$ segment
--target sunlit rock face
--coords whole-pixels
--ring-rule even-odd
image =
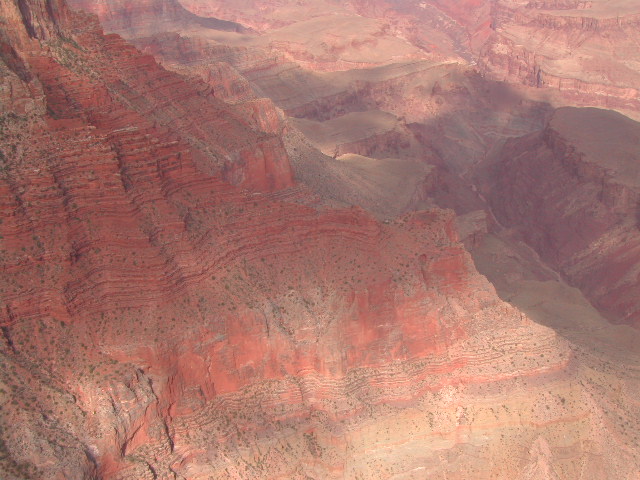
[[[484,32],[486,9],[481,3],[421,5],[347,4],[336,23],[327,27],[327,9],[337,3],[314,3],[315,28],[332,33],[333,43],[299,44],[300,28],[285,20],[296,7],[285,3],[247,10],[253,20],[228,14],[232,5],[159,2],[100,2],[89,5],[108,28],[132,38],[143,53],[115,34],[104,34],[95,16],[72,11],[63,2],[0,0],[3,23],[0,71],[0,210],[0,362],[0,477],[23,479],[348,479],[406,478],[631,479],[638,473],[636,379],[617,375],[625,364],[568,341],[499,298],[459,240],[456,215],[441,203],[473,217],[484,235],[526,208],[504,187],[502,200],[472,186],[461,173],[491,151],[503,169],[496,182],[528,173],[507,154],[515,150],[528,158],[534,136],[540,149],[553,149],[553,131],[568,145],[579,144],[563,127],[572,111],[557,111],[548,124],[550,108],[485,79],[462,64],[465,24]],[[429,27],[435,32],[447,25],[457,37],[437,50],[399,36],[415,30],[414,9],[431,13],[440,8]],[[627,217],[632,194],[613,187],[602,203]],[[363,28],[367,42],[335,36],[344,25]],[[563,218],[516,223],[524,231],[556,226]],[[629,299],[634,284],[626,282],[620,294],[605,291],[602,302]],[[515,137],[500,150],[486,139]],[[481,213],[486,199],[494,207],[497,219]],[[548,164],[568,161],[553,153]],[[262,39],[277,26],[279,36]],[[584,227],[595,234],[606,228]]]
[[[594,2],[535,2],[525,7],[515,5],[511,2],[504,2],[497,7],[493,16],[493,27],[495,31],[478,51],[483,67],[497,77],[559,91],[562,97],[573,104],[598,106],[638,111],[638,86],[640,82],[637,43],[640,8],[635,2]]]

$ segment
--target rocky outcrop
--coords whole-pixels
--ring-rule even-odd
[[[543,1],[538,0],[532,1],[526,4],[526,8],[531,8],[549,10],[564,10],[587,9],[592,8],[594,2],[587,0],[541,0]]]
[[[374,477],[381,465],[399,475],[433,461],[435,451],[422,460],[398,463],[396,454],[371,462],[370,447],[410,455],[405,443],[415,437],[426,445],[443,438],[457,446],[489,424],[489,408],[474,390],[512,388],[523,378],[545,387],[567,378],[572,355],[561,340],[497,299],[489,283],[477,273],[455,233],[451,214],[436,210],[414,213],[383,225],[358,208],[334,210],[314,207],[315,198],[292,185],[289,165],[273,120],[260,115],[259,104],[249,120],[251,101],[236,108],[215,99],[208,84],[170,73],[114,35],[103,36],[91,17],[73,14],[58,27],[64,36],[43,39],[28,50],[15,46],[28,77],[3,66],[3,128],[0,185],[2,214],[0,388],[10,401],[2,404],[1,473],[10,478],[98,478],[113,479],[182,478]],[[542,422],[569,422],[584,409],[559,407]],[[519,422],[507,412],[512,404],[494,414],[506,431]],[[387,433],[389,426],[400,421],[408,427]],[[489,445],[498,452],[504,442],[497,437]]]
[[[110,32],[116,32],[127,37],[131,37],[149,35],[160,32],[181,31],[193,28],[199,28],[231,32],[243,32],[248,31],[241,25],[233,22],[207,17],[200,17],[188,11],[176,0],[143,0],[132,4],[126,1],[101,0],[97,1],[73,0],[68,3],[74,8],[92,12],[98,16],[103,27]]]
[[[594,473],[594,479],[629,478],[638,470],[637,431],[618,419],[620,414],[633,418],[638,406],[627,382],[598,373],[600,383],[589,380],[573,350],[555,334],[500,300],[458,241],[453,213],[431,208],[379,222],[359,207],[329,208],[329,202],[294,184],[281,134],[294,135],[270,100],[254,98],[235,75],[242,57],[258,77],[252,49],[220,48],[232,60],[207,77],[204,70],[189,70],[189,54],[199,69],[206,61],[199,46],[175,36],[166,44],[148,38],[147,47],[192,78],[168,71],[115,35],[103,35],[92,16],[70,13],[57,23],[43,13],[40,20],[49,36],[32,40],[14,1],[16,24],[2,53],[0,173],[0,394],[0,476],[11,478],[135,480],[161,478],[320,479],[434,476],[453,478],[528,478],[543,472],[561,472],[567,480],[579,467]],[[436,76],[424,64],[404,87],[395,69],[415,68],[404,64],[376,74],[367,103],[388,108],[407,97],[415,120],[451,105],[464,111],[477,78],[450,64]],[[381,134],[370,152],[360,136],[348,148],[378,154],[403,147],[404,138],[439,133],[475,140],[474,131],[454,117],[449,123],[421,127],[402,124],[402,136]],[[355,111],[347,101],[325,117],[334,118],[338,110]],[[302,106],[323,97],[312,91]],[[426,106],[419,103],[423,92],[431,92]],[[498,106],[511,112],[511,100]],[[519,118],[509,132],[523,128]],[[490,117],[482,128],[494,130]]]
[[[255,89],[244,75],[247,71],[263,69],[283,62],[283,59],[271,58],[265,51],[259,52],[245,48],[235,48],[230,46],[212,43],[198,37],[187,37],[174,33],[160,33],[150,37],[135,38],[135,45],[144,52],[154,56],[165,67],[184,74],[198,76],[212,87],[215,96],[229,103],[240,103],[258,98]]]
[[[608,11],[579,2],[559,5],[530,3],[526,8],[503,1],[492,10],[492,27],[494,31],[482,45],[478,45],[475,50],[480,68],[491,76],[536,87],[549,89],[569,104],[598,106],[617,109],[638,111],[638,86],[640,75],[632,60],[640,16],[640,11],[626,8]]]
[[[222,2],[208,2],[197,0],[181,2],[187,10],[199,16],[226,19],[246,25],[259,31],[263,31],[267,29],[283,27],[292,23],[295,21],[285,15],[278,15],[278,10],[287,4],[287,2],[276,3],[266,0],[261,0],[253,2],[240,2],[236,3]],[[274,14],[275,18],[268,18]]]
[[[608,80],[601,75],[599,79],[595,78],[588,72],[581,71],[573,77],[569,74],[564,73],[555,66],[548,68],[558,60],[531,51],[508,38],[501,38],[496,36],[485,45],[482,54],[481,67],[495,76],[506,81],[515,82],[538,88],[546,88],[558,93],[565,103],[579,105],[590,105],[623,110],[637,110],[640,105],[640,91],[635,87],[636,81],[617,81],[614,67],[607,72]]]
[[[1,37],[8,37],[10,44],[6,44],[6,48],[25,47],[27,39],[38,39],[45,40],[57,37],[60,33],[60,24],[68,18],[68,8],[65,2],[58,0],[41,0],[32,2],[4,0],[0,4],[2,8],[2,16],[7,25],[11,25],[15,28],[4,28]]]
[[[640,74],[635,66],[639,10],[625,4],[608,11],[602,5],[591,2],[517,2],[504,0],[499,2],[476,1],[456,2],[437,0],[422,2],[351,2],[340,9],[339,16],[325,21],[328,6],[319,4],[304,13],[309,25],[291,20],[299,14],[302,7],[292,2],[280,2],[278,9],[268,1],[240,7],[223,2],[204,2],[193,0],[184,3],[186,9],[199,15],[214,16],[247,23],[264,33],[264,40],[257,43],[310,70],[327,71],[368,68],[398,61],[401,52],[403,61],[420,59],[451,60],[470,64],[492,78],[549,90],[547,94],[561,104],[593,106],[637,111]],[[364,39],[347,42],[325,25],[331,19],[338,25],[359,30]],[[322,42],[303,41],[299,37],[301,28],[324,32]],[[387,56],[382,62],[378,56],[388,49],[394,50],[397,55]],[[407,40],[404,44],[389,43],[390,36]],[[272,37],[270,32],[277,27],[286,29]],[[373,48],[379,55],[371,55]]]
[[[495,169],[496,181],[489,193],[493,209],[501,223],[518,230],[526,241],[547,261],[562,272],[573,284],[577,286],[612,320],[638,325],[640,307],[637,302],[638,276],[640,269],[640,236],[638,232],[638,206],[640,201],[637,180],[638,124],[618,114],[603,110],[589,109],[560,109],[544,132],[508,142],[502,154],[502,160]]]

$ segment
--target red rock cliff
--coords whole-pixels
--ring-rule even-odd
[[[516,477],[541,461],[552,463],[550,443],[576,462],[624,477],[636,470],[635,457],[623,448],[635,432],[602,428],[601,409],[583,389],[571,387],[576,372],[572,352],[551,330],[536,325],[497,298],[491,285],[477,273],[454,231],[452,214],[435,209],[380,224],[359,208],[328,209],[294,182],[276,125],[249,104],[235,108],[213,97],[210,85],[166,71],[115,35],[103,35],[92,17],[28,5],[41,28],[32,36],[23,6],[3,0],[12,28],[2,59],[2,127],[0,182],[0,296],[0,389],[9,400],[2,404],[0,472],[8,478],[73,479],[233,478],[238,479],[366,478],[407,476],[431,467],[437,475]],[[584,445],[617,448],[612,456],[588,455]],[[466,462],[468,446],[478,444],[479,461]]]

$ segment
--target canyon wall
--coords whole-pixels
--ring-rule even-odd
[[[559,109],[544,132],[509,141],[502,152],[500,161],[492,170],[493,182],[487,193],[491,199],[491,205],[499,220],[507,226],[515,228],[529,244],[585,293],[609,318],[638,326],[639,310],[637,295],[640,264],[640,236],[638,232],[638,207],[640,200],[637,181],[639,124],[619,114],[599,109]]]
[[[479,68],[493,77],[548,90],[551,95],[556,95],[561,103],[573,105],[588,105],[630,111],[638,111],[640,73],[635,65],[637,54],[636,46],[640,10],[610,4],[607,11],[599,2],[582,2],[566,4],[532,3],[524,8],[511,2],[498,2],[492,11],[492,33],[483,44],[475,47]]]
[[[633,478],[639,467],[636,425],[616,418],[637,418],[634,384],[615,377],[609,364],[589,372],[574,346],[498,298],[491,284],[478,273],[458,237],[452,212],[430,207],[380,222],[359,207],[337,207],[295,182],[285,143],[289,141],[286,122],[273,104],[243,82],[233,61],[207,77],[201,69],[187,76],[167,70],[114,34],[104,35],[93,16],[69,11],[62,3],[0,0],[4,22],[1,70],[0,213],[0,311],[1,475],[18,479],[304,479],[445,477],[450,478],[577,478],[582,468],[595,479]],[[469,88],[478,79],[447,65],[438,86],[421,79],[406,87],[416,106],[426,84],[435,96],[414,118],[455,98],[461,107],[473,95],[450,79],[467,78]],[[400,121],[401,138],[382,135],[372,151],[359,139],[346,145],[362,153],[375,154],[404,146],[410,127]],[[395,104],[403,91],[399,81],[369,85],[373,106]],[[168,52],[182,41],[174,36],[169,47],[148,42],[146,46]],[[235,48],[224,50],[250,58],[255,51]],[[435,130],[412,127],[425,137]],[[472,130],[463,130],[463,138],[475,138]]]
[[[71,7],[81,10],[90,11],[96,14],[106,31],[115,32],[128,36],[141,36],[153,34],[162,31],[182,31],[197,28],[231,32],[243,32],[247,30],[240,24],[215,18],[203,18],[188,11],[176,0],[144,0],[134,3],[123,1],[101,0],[95,1],[73,0],[69,2]]]

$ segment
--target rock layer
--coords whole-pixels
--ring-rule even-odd
[[[192,28],[218,31],[237,32],[244,32],[248,30],[235,22],[226,21],[208,17],[200,17],[188,11],[176,0],[145,0],[132,4],[126,1],[100,0],[96,2],[90,2],[83,0],[72,0],[69,4],[75,8],[94,12],[99,18],[101,23],[107,31],[126,33],[130,36],[140,36],[152,34],[161,31],[184,31]]]
[[[481,45],[474,47],[481,68],[492,76],[544,89],[571,105],[588,105],[634,111],[638,111],[638,87],[640,76],[637,66],[637,36],[640,11],[636,6],[606,4],[602,2],[550,2],[530,3],[524,8],[515,2],[504,1],[496,4],[491,13],[492,32]]]
[[[77,479],[229,478],[242,479],[421,478],[533,478],[548,475],[574,479],[579,468],[592,472],[592,478],[631,478],[638,471],[637,430],[611,418],[615,415],[637,416],[633,383],[610,378],[609,365],[596,372],[604,378],[581,383],[584,368],[565,341],[498,299],[492,286],[478,273],[457,236],[453,214],[432,208],[380,222],[358,207],[334,209],[294,181],[282,136],[282,118],[270,102],[222,85],[227,104],[218,99],[206,79],[188,78],[166,70],[115,35],[103,35],[92,17],[68,12],[63,4],[1,0],[11,29],[2,52],[1,241],[0,391],[3,395],[0,470],[8,478]],[[454,82],[431,85],[434,97],[469,98]],[[382,136],[374,151],[398,147],[395,137]],[[397,96],[370,95],[390,105]],[[349,144],[354,149],[365,148],[361,136]],[[401,124],[402,136],[410,137],[408,125]]]

